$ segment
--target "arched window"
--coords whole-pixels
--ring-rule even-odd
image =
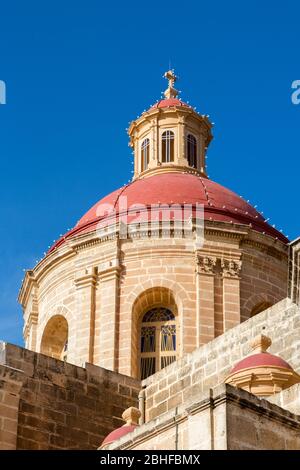
[[[192,168],[197,168],[197,144],[196,139],[193,135],[189,134],[188,133],[187,140],[187,157],[189,166],[194,167]]]
[[[141,149],[141,170],[142,172],[146,170],[148,168],[149,162],[150,141],[148,138],[147,138],[142,142]]]
[[[169,309],[162,307],[157,308],[153,308],[144,315],[141,325],[140,368],[140,374],[142,380],[170,364],[176,360],[176,322],[174,314]]]
[[[163,163],[172,162],[174,161],[174,132],[167,130],[162,135],[162,161]]]

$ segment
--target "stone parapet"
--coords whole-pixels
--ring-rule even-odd
[[[300,441],[300,416],[294,414],[277,406],[259,398],[243,390],[224,384],[194,396],[193,404],[188,405],[184,404],[152,421],[141,426],[109,446],[109,450],[123,449],[144,450],[253,450],[279,449],[294,450],[299,449]]]
[[[80,367],[6,343],[0,343],[0,448],[21,449],[40,449],[44,450],[53,449],[97,449],[107,433],[124,423],[121,417],[125,408],[138,405],[138,394],[140,390],[140,382],[129,377],[86,363],[84,368]]]

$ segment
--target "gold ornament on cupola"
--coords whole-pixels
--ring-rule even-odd
[[[131,122],[128,132],[130,139],[129,145],[132,147],[134,156],[134,179],[146,177],[154,174],[170,172],[192,173],[200,176],[207,177],[206,160],[207,149],[212,139],[211,124],[207,116],[199,114],[192,106],[178,98],[179,93],[174,86],[177,78],[173,70],[169,70],[163,76],[168,80],[168,86],[164,93],[164,98],[159,100],[135,120]]]

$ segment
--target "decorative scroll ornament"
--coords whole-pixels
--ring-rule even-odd
[[[214,268],[216,264],[216,260],[217,261],[215,257],[201,256],[197,255],[196,257],[197,267],[197,272],[200,273],[209,274],[213,274],[214,272]]]
[[[221,267],[223,271],[223,276],[228,277],[238,277],[242,266],[242,262],[239,260],[232,260],[222,259],[221,262]]]

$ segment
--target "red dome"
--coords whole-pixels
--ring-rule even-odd
[[[116,429],[107,435],[105,439],[103,441],[101,445],[101,446],[109,444],[115,441],[133,431],[136,429],[137,425],[126,425],[125,423],[125,425]]]
[[[121,196],[126,196],[127,208],[141,203],[149,208],[151,204],[203,204],[205,220],[234,223],[250,226],[256,231],[267,234],[288,244],[288,239],[283,235],[264,221],[263,217],[248,203],[233,192],[218,184],[206,178],[186,173],[169,173],[157,174],[146,178],[138,179],[113,192],[96,203],[79,221],[75,227],[53,245],[50,251],[63,243],[65,239],[84,233],[94,231],[99,222],[105,220],[109,226],[109,216],[99,216],[99,211],[108,203],[115,211],[116,215],[122,212]]]
[[[180,106],[191,107],[186,103],[185,103],[180,100],[176,98],[171,98],[167,99],[163,99],[159,101],[149,109],[151,110],[155,108],[162,108],[176,106]]]
[[[262,353],[254,354],[247,357],[235,365],[231,372],[231,374],[235,373],[244,369],[254,368],[259,367],[266,367],[270,366],[288,369],[292,370],[291,366],[285,361],[279,357],[271,354],[267,352]]]

